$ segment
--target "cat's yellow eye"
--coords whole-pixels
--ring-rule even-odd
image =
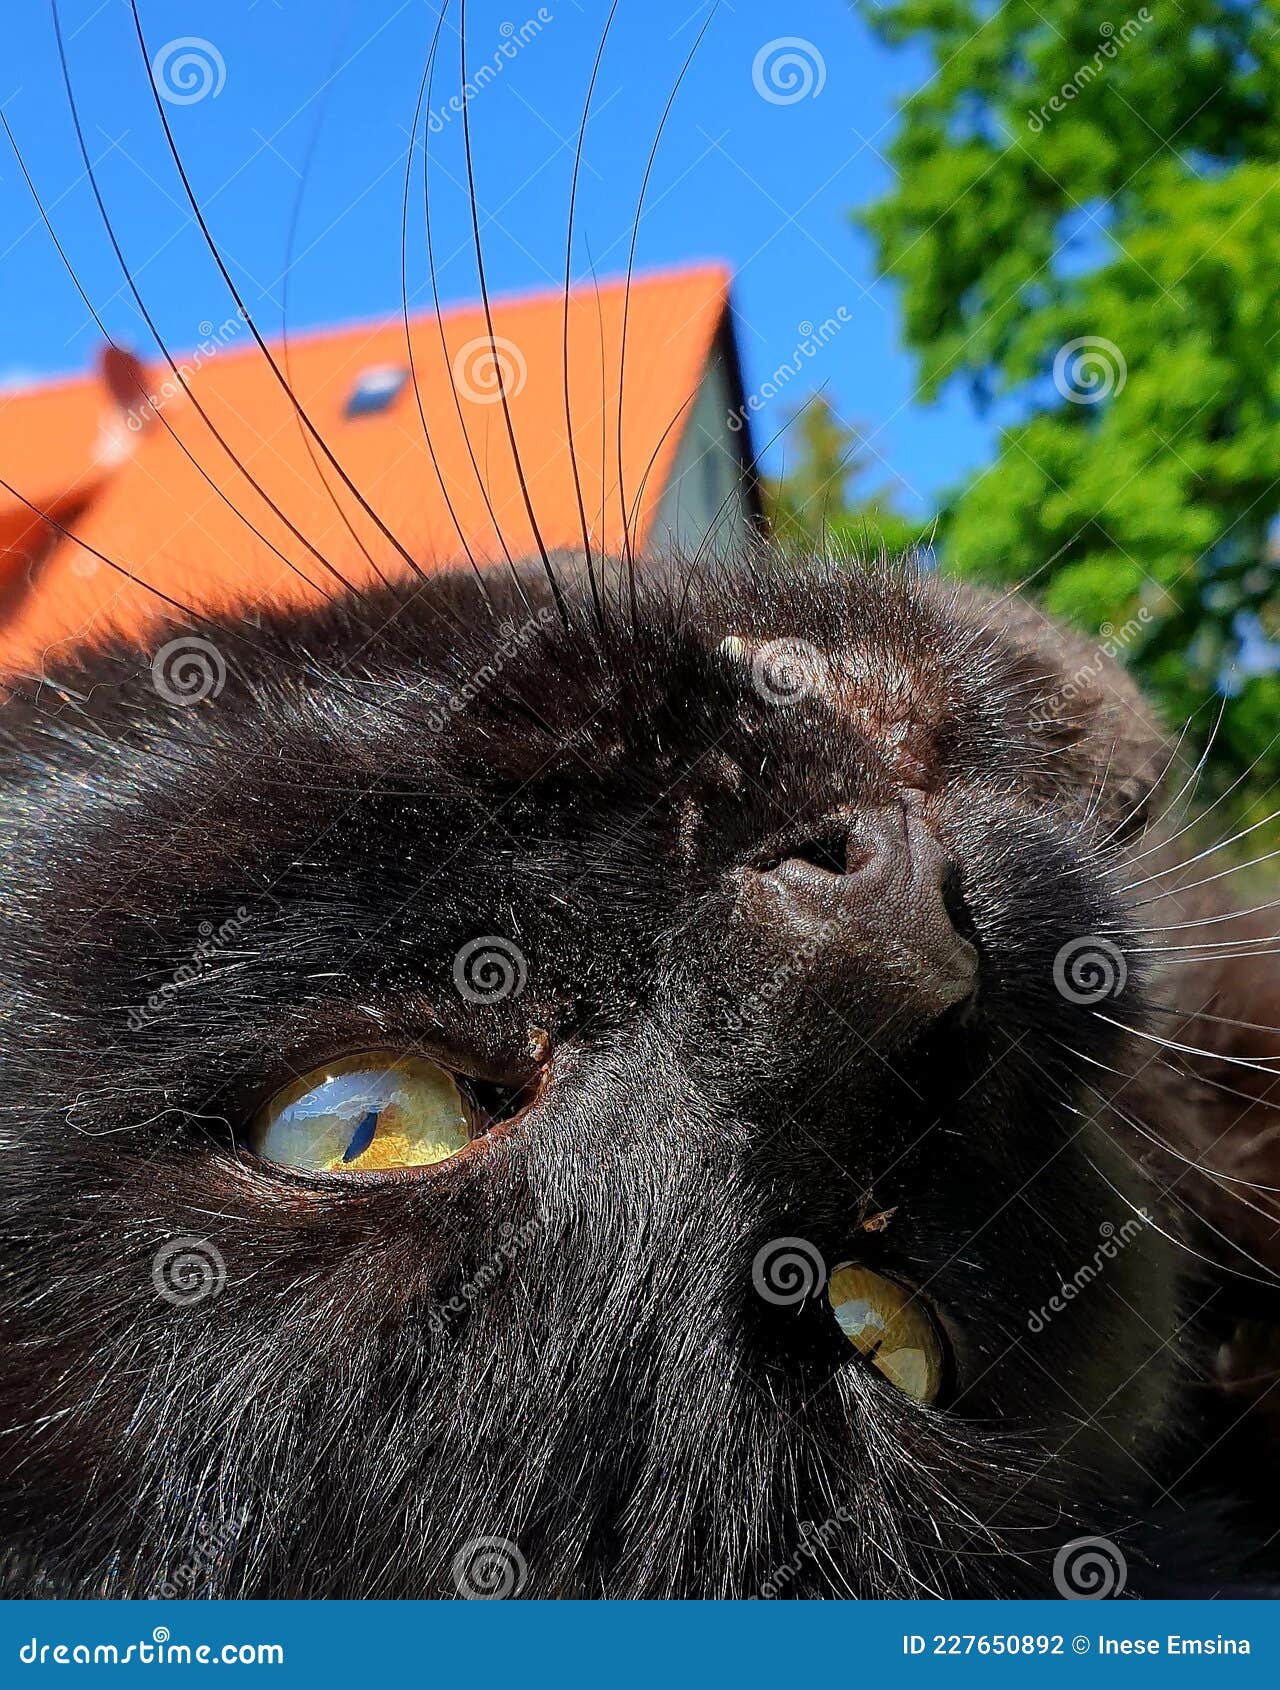
[[[250,1132],[249,1145],[260,1157],[282,1165],[317,1172],[359,1173],[429,1166],[446,1160],[466,1148],[474,1135],[466,1102],[453,1075],[423,1058],[375,1050],[323,1065],[279,1092],[259,1113]]]
[[[932,1319],[917,1297],[895,1282],[859,1265],[844,1264],[832,1273],[826,1291],[837,1321],[846,1338],[874,1367],[907,1396],[921,1403],[933,1403],[941,1393],[945,1360],[942,1345]]]

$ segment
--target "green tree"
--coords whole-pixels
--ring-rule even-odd
[[[772,532],[787,547],[805,551],[820,547],[860,554],[883,545],[893,551],[902,551],[918,542],[922,530],[897,511],[891,491],[864,488],[863,483],[877,468],[870,454],[863,448],[861,432],[841,420],[824,394],[818,393],[789,416],[785,435],[786,461],[781,476],[764,478],[762,488],[766,514]]]
[[[888,42],[926,47],[935,70],[904,104],[890,153],[898,175],[893,191],[861,215],[887,275],[899,282],[907,342],[917,355],[923,398],[958,380],[1006,423],[994,465],[947,501],[938,530],[946,568],[989,582],[1031,582],[1049,608],[1092,630],[1139,621],[1142,631],[1125,655],[1176,727],[1189,717],[1203,739],[1228,696],[1209,771],[1220,790],[1257,759],[1238,795],[1254,820],[1280,805],[1280,684],[1264,636],[1280,637],[1280,590],[1275,539],[1280,470],[1280,1],[1157,0],[1128,12],[1097,0],[862,0],[870,25]]]

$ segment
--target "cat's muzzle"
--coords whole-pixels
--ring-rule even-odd
[[[958,868],[917,804],[906,800],[898,805],[857,814],[833,833],[795,847],[790,853],[746,871],[743,893],[745,910],[789,942],[819,952],[830,967],[847,958],[851,968],[870,970],[915,1014],[929,1019],[973,1000],[980,980],[980,947]]]

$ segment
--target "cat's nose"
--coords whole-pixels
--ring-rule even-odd
[[[916,1009],[937,1014],[971,997],[978,983],[980,958],[955,863],[915,805],[905,803],[860,814],[846,825],[794,847],[781,859],[757,869],[749,903],[780,937],[837,961],[841,954],[883,960],[885,978],[900,981]]]

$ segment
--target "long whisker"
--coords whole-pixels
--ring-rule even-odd
[[[696,574],[720,530],[721,523],[733,500],[739,496],[739,489],[734,487],[724,496],[708,524],[690,567],[690,579]],[[755,464],[778,441],[804,412],[821,398],[827,386],[826,381],[796,409],[795,413],[780,424],[761,449],[753,455]]]
[[[151,594],[192,626],[211,628],[218,637],[232,640],[254,654],[260,654],[262,647],[250,631],[252,624],[242,618],[237,621],[214,619],[208,611],[178,599],[151,584],[77,534],[58,519],[35,504],[1,476],[0,488],[54,530],[62,540],[69,542],[134,585]],[[302,672],[316,677],[367,703],[367,696],[358,694],[343,683],[336,672],[323,673],[313,661],[297,665]],[[412,724],[415,719],[382,696],[378,696],[377,707]],[[155,723],[149,723],[149,731],[156,732]],[[273,650],[272,657],[279,661],[279,653]]]
[[[608,408],[607,385],[607,364],[604,322],[599,280],[589,237],[584,240],[594,295],[599,357],[600,387],[600,452],[599,463],[600,501],[597,530],[602,553],[608,555],[606,520],[608,491],[606,471]],[[602,557],[602,580],[604,570]]]
[[[1095,780],[1090,797],[1079,823],[1078,831],[1087,834],[1094,817],[1098,812],[1109,780],[1121,734],[1117,733],[1111,742],[1106,761],[1100,776]]]
[[[1223,1081],[1215,1079],[1202,1072],[1196,1072],[1195,1079],[1198,1084],[1241,1100],[1253,1106],[1267,1109],[1277,1114],[1277,1123],[1280,1124],[1280,1099],[1272,1100],[1269,1087],[1260,1094],[1256,1092],[1246,1092]],[[1177,1065],[1166,1057],[1156,1057],[1157,1064],[1185,1080],[1188,1071],[1186,1067]]]
[[[1208,963],[1215,963],[1239,960],[1255,960],[1260,957],[1280,955],[1280,948],[1274,948],[1242,953],[1227,951],[1207,956],[1184,955],[1167,957],[1162,967],[1203,967]]]
[[[1272,1033],[1280,1039],[1280,1029],[1272,1025],[1251,1022],[1213,1014],[1204,1009],[1193,1010],[1183,1006],[1166,1005],[1145,1001],[1143,1008],[1151,1012],[1171,1015],[1189,1021],[1204,1021],[1251,1030]]]
[[[254,478],[207,413],[163,339],[133,277],[105,203],[85,138],[65,50],[57,0],[53,0],[52,14],[63,81],[82,162],[105,231],[134,301],[167,364],[212,436],[238,470],[305,549],[345,588],[352,586],[340,571],[302,534]],[[282,562],[323,597],[323,591],[312,578],[260,532],[204,468],[181,439],[161,407],[156,412],[164,428],[209,487]],[[75,287],[109,346],[117,345],[84,290],[56,234],[6,124],[6,130],[43,221]]]
[[[1231,865],[1215,874],[1187,884],[1179,883],[1145,899],[1135,901],[1130,907],[1134,909],[1140,909],[1160,902],[1169,897],[1180,897],[1239,872],[1256,867],[1280,855],[1280,847],[1252,859]],[[1229,840],[1212,849],[1216,851],[1236,841]],[[1254,826],[1261,826],[1275,818],[1269,817]],[[1237,839],[1254,830],[1250,828],[1235,837]],[[1213,853],[1207,852],[1200,855],[1208,855]],[[1200,860],[1194,857],[1191,861]]]
[[[479,464],[455,381],[450,380],[449,388],[463,441],[476,483],[515,588],[526,611],[532,615],[532,606],[493,505],[486,479]],[[449,368],[449,351],[438,285],[430,199],[430,122],[423,130],[423,214],[428,276],[432,296],[434,316],[445,369]],[[427,63],[427,101],[429,105],[432,96],[435,70],[433,52]],[[447,16],[451,0],[444,0],[436,31],[437,37]]]
[[[462,128],[466,176],[480,294],[493,360],[503,418],[518,482],[526,513],[559,616],[567,628],[570,622],[568,609],[537,520],[517,440],[505,381],[502,377],[483,256],[470,129],[469,103],[464,97],[462,109]],[[466,0],[459,0],[459,34],[461,77],[464,90],[467,86],[466,27]]]
[[[1090,1165],[1096,1174],[1133,1214],[1140,1217],[1168,1242],[1193,1259],[1214,1270],[1247,1282],[1271,1287],[1280,1284],[1280,1277],[1229,1236],[1197,1212],[1196,1220],[1256,1268],[1262,1269],[1262,1275],[1251,1273],[1210,1257],[1161,1225],[1135,1203],[1109,1179],[1091,1156]],[[1131,1165],[1138,1166],[1132,1157],[1124,1152]],[[1178,1198],[1181,1207],[1187,1207],[1184,1199]]]
[[[623,444],[624,432],[625,378],[630,306],[636,250],[648,187],[665,127],[678,94],[715,14],[714,9],[703,22],[669,94],[650,149],[637,202],[631,231],[626,273],[620,342],[619,383],[617,410],[617,461],[619,494],[623,525],[623,545],[628,574],[632,619],[637,615],[635,564],[631,534],[627,522],[627,506]]]
[[[649,457],[631,509],[630,522],[634,526],[639,508],[643,500],[646,488],[659,456],[672,433],[679,425],[685,414],[696,400],[696,389],[684,401],[664,428]]]
[[[1269,1067],[1265,1062],[1208,1051],[1158,1035],[1148,1033],[1116,1020],[1100,1011],[1094,1009],[1093,1014],[1099,1019],[1130,1035],[1169,1050],[1175,1050],[1188,1055],[1199,1056],[1215,1062],[1219,1061],[1261,1073],[1273,1078],[1280,1077],[1280,1069]]]
[[[168,149],[185,195],[206,246],[225,284],[276,381],[297,412],[307,430],[345,486],[416,577],[424,579],[420,566],[356,486],[313,423],[307,411],[293,392],[246,304],[214,239],[194,191],[173,134],[172,127],[154,77],[149,70],[152,60],[139,14],[137,0],[128,0],[138,41],[146,65],[154,105],[162,126]],[[378,572],[386,585],[388,579]]]
[[[1174,956],[1206,952],[1221,956],[1245,956],[1251,950],[1280,943],[1280,935],[1271,935],[1229,940],[1223,940],[1185,944],[1130,946],[1126,947],[1126,954],[1133,955]]]
[[[4,478],[0,476],[0,488],[57,532],[60,537],[73,543],[92,557],[135,585],[151,593],[158,599],[191,621],[200,623],[206,620],[206,615],[194,607],[175,598],[149,583],[78,535],[50,513],[34,503]]]
[[[404,337],[416,405],[424,439],[437,480],[457,536],[480,586],[485,604],[491,616],[495,614],[487,585],[462,526],[441,469],[426,416],[410,320],[408,277],[408,219],[414,154],[416,149],[418,128],[433,78],[434,64],[448,7],[442,7],[435,26],[419,87],[406,159],[401,222],[400,257],[401,296]],[[424,140],[424,211],[426,191],[426,144]]]
[[[176,598],[150,583],[84,539],[51,514],[35,504],[15,487],[0,476],[0,488],[53,529],[61,540],[72,544],[134,585],[146,591],[194,627],[214,627],[219,637],[228,638],[256,653],[262,649],[247,629],[252,625],[246,622],[212,622],[207,611]],[[408,721],[413,720],[380,696],[377,707]],[[304,673],[315,675],[319,673],[314,663],[304,663],[299,666]],[[340,684],[336,676],[323,677],[332,685]],[[149,731],[157,731],[153,722]]]
[[[298,186],[294,194],[287,230],[282,286],[281,336],[284,371],[287,384],[293,389],[289,332],[289,303],[295,252],[305,195],[338,67],[339,52],[335,50],[329,73],[322,85],[319,106],[307,140]],[[294,409],[294,419],[302,444],[331,505],[353,542],[376,574],[380,573],[373,557],[323,470],[315,445]]]
[[[1184,1156],[1152,1134],[1127,1110],[1108,1100],[1118,1115],[1128,1126],[1176,1160],[1210,1180],[1234,1200],[1270,1222],[1280,1221],[1274,1211],[1252,1200],[1240,1187],[1265,1195],[1272,1194],[1275,1189],[1258,1183],[1235,1179]],[[1237,1250],[1252,1264],[1268,1272],[1274,1271],[1219,1229],[1199,1210],[1178,1193],[1177,1201],[1203,1225]],[[1176,1187],[1186,1176],[1180,1173],[1165,1188],[1163,1194],[1166,1200],[1174,1195]],[[1280,1284],[1280,1274],[1276,1274],[1275,1282]]]
[[[1132,926],[1127,930],[1136,934],[1148,934],[1177,931],[1210,926],[1240,920],[1251,915],[1268,911],[1280,907],[1280,898],[1260,904],[1239,909],[1231,909],[1214,915],[1183,922],[1176,922],[1151,926]],[[1167,896],[1174,896],[1176,892],[1172,891]]]
[[[603,625],[603,612],[594,567],[583,490],[575,444],[571,397],[570,368],[570,299],[574,224],[580,170],[585,148],[585,136],[595,89],[605,49],[620,0],[613,0],[599,43],[584,102],[575,151],[567,217],[563,301],[562,365],[566,430],[580,524],[589,589],[598,628]],[[600,468],[603,477],[604,461],[602,456]]]
[[[1173,812],[1186,794],[1194,789],[1210,755],[1225,714],[1225,698],[1220,705],[1219,713],[1201,756],[1182,786],[1159,816],[1149,826],[1148,831],[1158,829]],[[1198,711],[1187,720],[1157,785],[1163,782],[1175,762]],[[1162,838],[1146,852],[1125,854],[1127,863],[1134,863],[1142,860],[1156,850],[1165,848],[1188,831],[1185,827],[1170,838]]]
[[[1178,1161],[1199,1172],[1232,1185],[1239,1185],[1258,1192],[1280,1194],[1280,1187],[1273,1186],[1231,1175],[1184,1155],[1176,1147],[1162,1139],[1126,1110],[1120,1108],[1115,1098],[1100,1091],[1085,1081],[1086,1088],[1103,1104],[1112,1108],[1145,1139]],[[1122,1071],[1078,1051],[1058,1038],[1055,1043],[1078,1059],[1122,1079],[1132,1078]]]
[[[6,482],[0,481],[2,487],[51,527],[64,540],[70,542],[196,626],[216,626],[219,637],[229,638],[255,652],[261,648],[248,631],[250,624],[210,624],[207,612],[162,591],[82,538]],[[0,114],[5,133],[42,222],[73,285],[109,346],[116,346],[61,243],[4,115]],[[156,417],[205,482],[259,541],[322,598],[326,595],[320,585],[264,535],[214,481],[174,429],[162,408],[154,408]],[[247,472],[207,417],[206,424],[232,460],[295,536],[345,587],[350,585],[285,516]],[[62,67],[73,119],[90,180],[113,246],[116,241],[101,199],[84,144],[73,88],[69,85],[67,64],[64,56]],[[117,257],[138,304],[168,362],[184,388],[190,393],[180,367],[176,366],[149,317],[117,245]],[[378,706],[396,716],[404,714],[382,697]],[[313,663],[303,663],[300,669],[309,674],[319,673]],[[203,409],[195,396],[190,394],[194,408],[203,417]],[[62,44],[54,5],[55,33]],[[147,400],[146,391],[139,386],[140,396]],[[336,676],[331,677],[330,684],[340,685]]]
[[[1169,874],[1179,872],[1228,847],[1280,818],[1280,808],[1269,815],[1241,830],[1229,838],[1210,846],[1184,861],[1118,888],[1121,893],[1135,890],[1152,883]],[[1181,892],[1189,889],[1179,883],[1174,890]]]
[[[1280,1277],[1202,1215],[1196,1214],[1197,1221],[1253,1266],[1261,1269],[1267,1277],[1262,1278],[1210,1258],[1164,1228],[1144,1209],[1140,1208],[1109,1178],[1093,1157],[1088,1157],[1090,1167],[1132,1213],[1142,1219],[1162,1237],[1195,1259],[1220,1272],[1255,1283],[1271,1286],[1280,1283]],[[1065,1090],[1052,1074],[1042,1068],[1044,1075],[1059,1093],[1064,1107],[1085,1121],[1089,1119],[1083,1111],[1070,1102]],[[1149,1182],[1149,1177],[1122,1143],[1113,1138],[1112,1142],[1129,1163]],[[1167,1200],[1173,1198],[1173,1186],[1169,1185],[1160,1195]],[[1177,1196],[1176,1201],[1185,1209],[1187,1205],[1185,1199]],[[1107,1099],[1108,1106],[1115,1107],[1114,1100]],[[1124,1111],[1117,1108],[1117,1112],[1124,1119]]]

